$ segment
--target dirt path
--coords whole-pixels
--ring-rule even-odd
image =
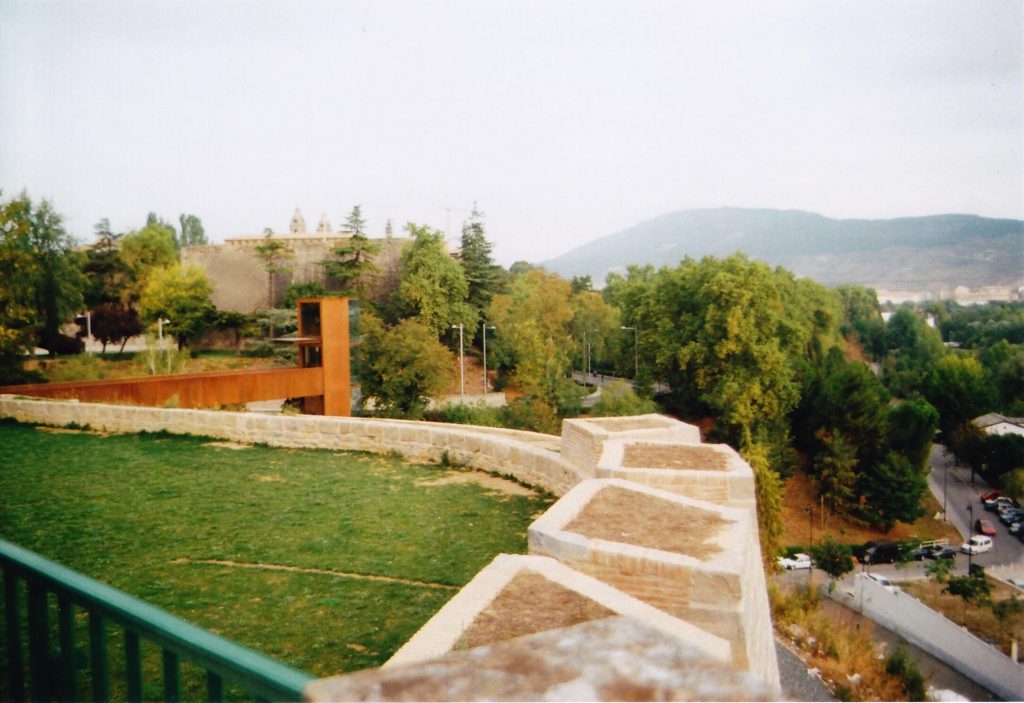
[[[459,586],[376,575],[352,573],[321,569],[283,565],[239,562],[227,560],[197,560],[182,557],[173,561],[174,564],[198,564],[263,570],[292,572],[323,575],[344,578],[392,583],[421,587],[451,590],[459,590]]]

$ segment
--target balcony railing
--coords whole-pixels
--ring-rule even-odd
[[[216,635],[123,592],[50,561],[16,545],[0,540],[0,567],[3,571],[6,657],[6,697],[11,700],[76,700],[78,664],[75,619],[76,608],[88,615],[88,657],[89,679],[93,701],[105,701],[111,699],[108,624],[123,629],[124,681],[127,700],[142,701],[143,693],[142,641],[153,642],[162,652],[163,698],[170,702],[182,699],[181,664],[184,660],[206,671],[206,697],[212,701],[223,700],[226,684],[237,686],[254,698],[266,700],[301,700],[303,688],[313,677]],[[26,683],[25,634],[20,593],[27,593],[27,646],[28,679]],[[51,593],[56,602],[56,643],[51,643]]]

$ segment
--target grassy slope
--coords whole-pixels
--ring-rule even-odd
[[[468,484],[421,485],[442,475],[443,469],[375,455],[255,447],[238,450],[211,447],[198,438],[58,433],[0,423],[0,535],[239,642],[318,676],[381,664],[479,569],[500,552],[525,552],[528,522],[549,503],[546,499],[501,494]],[[306,573],[280,572],[192,563],[210,559],[295,566],[422,581],[424,586]]]

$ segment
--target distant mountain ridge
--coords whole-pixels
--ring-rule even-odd
[[[1024,285],[1024,220],[986,218],[974,215],[952,214],[877,220],[828,218],[815,213],[793,210],[722,208],[679,211],[663,215],[578,247],[540,265],[565,277],[591,275],[596,287],[602,285],[608,272],[624,272],[628,264],[674,266],[687,256],[698,259],[705,256],[725,257],[739,250],[756,259],[828,285],[854,283],[886,290],[934,292],[951,291],[959,285],[969,288],[996,287],[1016,289]]]

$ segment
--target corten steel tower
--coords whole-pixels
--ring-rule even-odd
[[[323,298],[304,298],[298,300],[298,328],[297,349],[298,363],[301,368],[322,367],[323,379],[323,395],[303,397],[303,413],[308,414],[320,414],[332,416],[351,416],[351,379],[349,325],[349,306],[347,298],[327,297]]]

